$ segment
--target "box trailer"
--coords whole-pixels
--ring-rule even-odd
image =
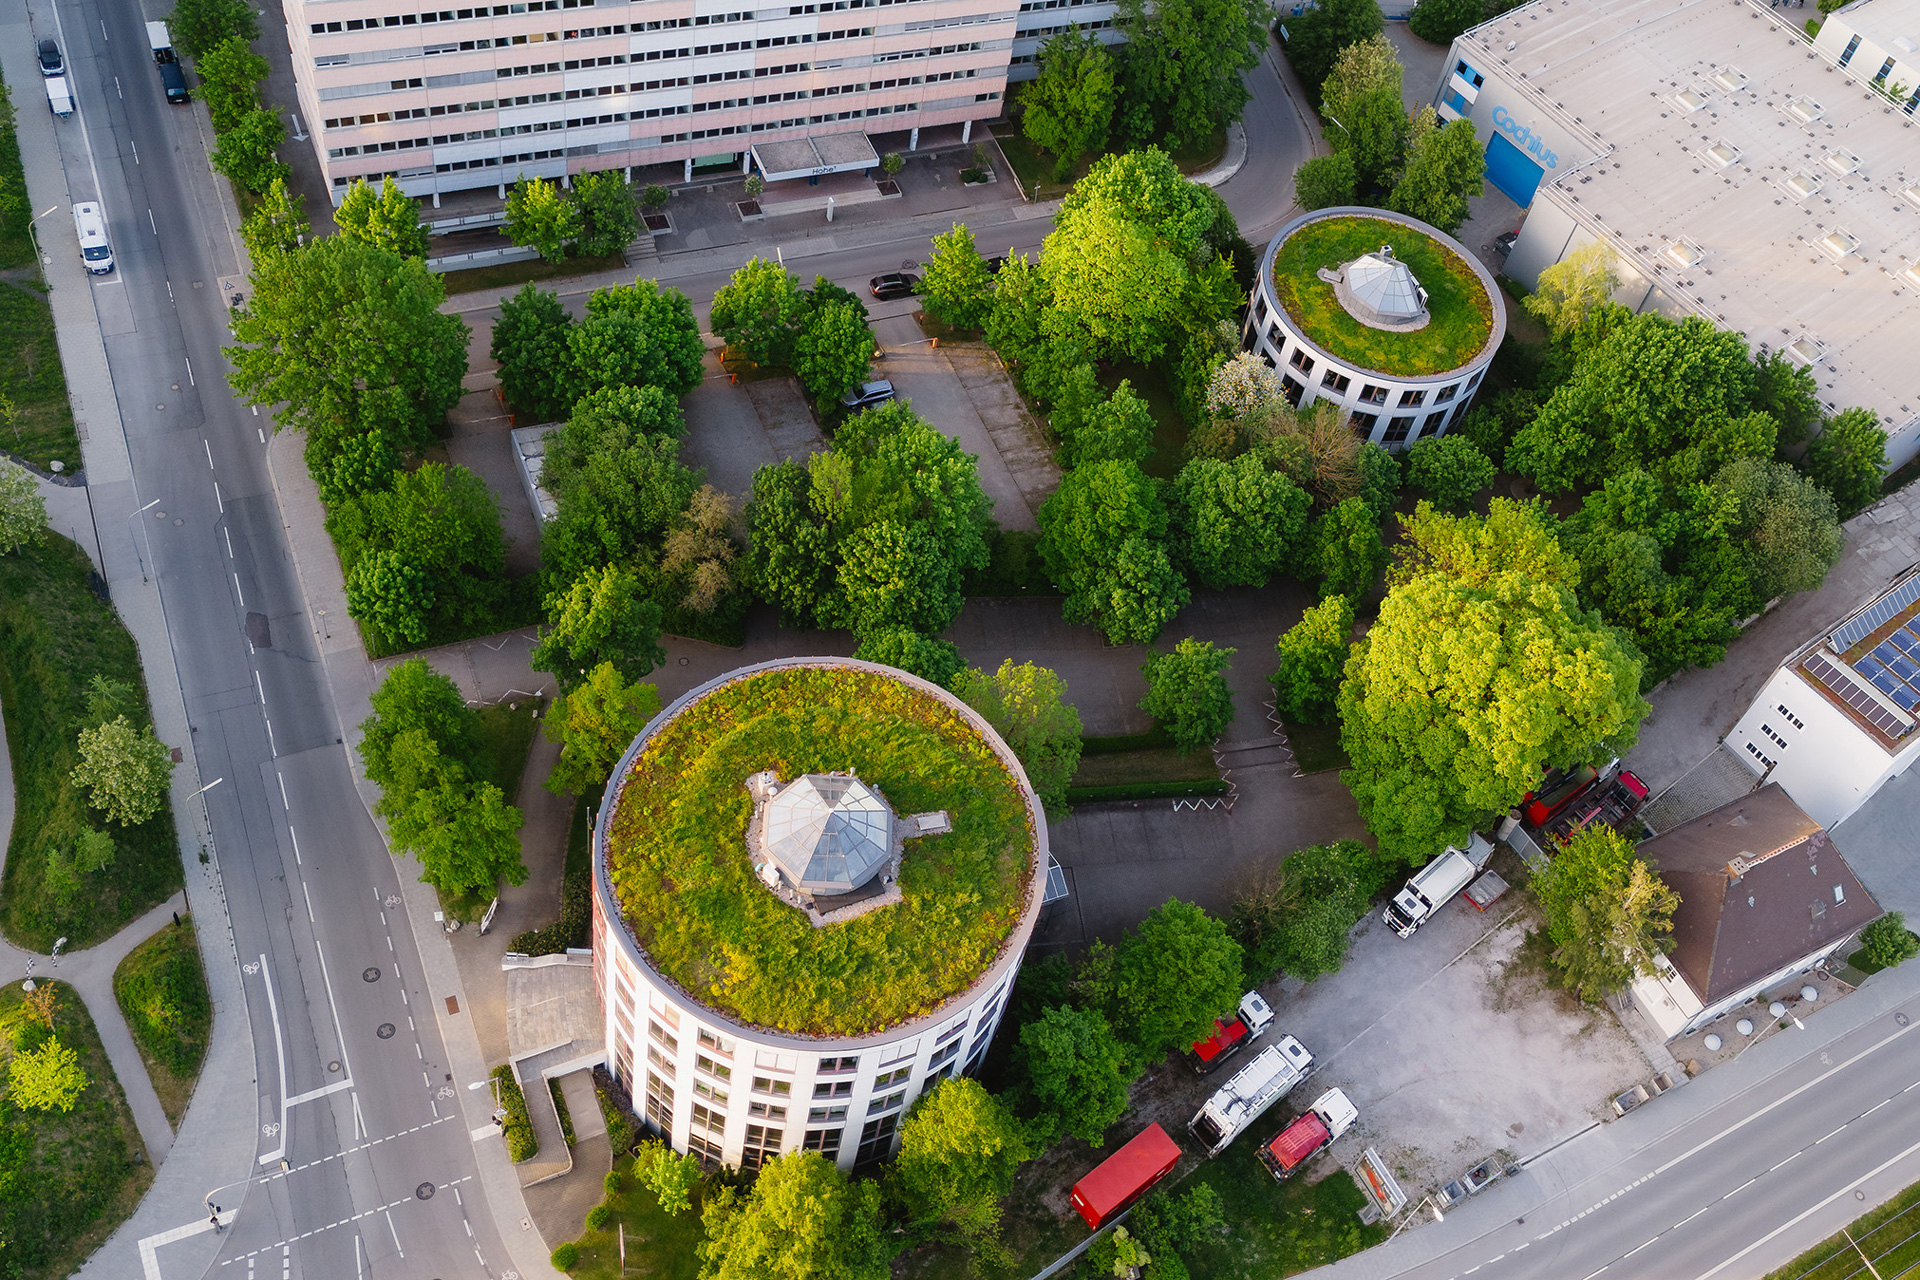
[[[1323,1093],[1308,1110],[1258,1151],[1258,1157],[1277,1180],[1284,1180],[1311,1158],[1345,1133],[1357,1119],[1357,1110],[1341,1089],[1336,1088]]]
[[[1209,1157],[1218,1153],[1312,1071],[1314,1058],[1295,1037],[1288,1034],[1253,1058],[1204,1104],[1189,1123],[1189,1129],[1208,1150]]]
[[[51,111],[58,117],[70,116],[75,108],[69,84],[64,75],[45,78],[44,83]]]
[[[1206,1039],[1194,1043],[1191,1050],[1196,1072],[1203,1076],[1212,1073],[1248,1044],[1257,1039],[1273,1024],[1274,1016],[1270,1007],[1257,991],[1249,991],[1242,996],[1235,1016],[1231,1021],[1215,1020],[1213,1034]]]
[[[1472,835],[1466,850],[1451,847],[1420,869],[1394,897],[1383,912],[1383,920],[1402,938],[1409,937],[1443,905],[1467,886],[1492,857],[1492,844],[1477,833]]]
[[[1071,1195],[1072,1205],[1092,1229],[1098,1230],[1134,1203],[1172,1170],[1180,1158],[1180,1148],[1156,1122],[1136,1136],[1074,1185]]]

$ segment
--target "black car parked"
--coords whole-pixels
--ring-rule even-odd
[[[912,297],[916,293],[920,280],[917,276],[904,273],[892,273],[871,278],[870,285],[872,294],[876,299],[884,301]]]

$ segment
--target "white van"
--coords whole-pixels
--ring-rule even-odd
[[[83,202],[75,205],[73,210],[76,232],[86,270],[94,274],[107,274],[114,270],[114,261],[103,208],[98,202]]]

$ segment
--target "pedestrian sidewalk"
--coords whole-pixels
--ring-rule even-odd
[[[144,581],[131,536],[99,538],[98,529],[124,529],[140,502],[90,282],[74,254],[51,253],[42,262],[88,486],[54,495],[48,509],[58,529],[78,533],[106,581],[116,609],[136,642],[149,689],[156,731],[165,742],[182,744],[186,757],[172,777],[172,803],[188,889],[183,897],[150,913],[101,946],[62,959],[62,979],[71,974],[97,1025],[159,1172],[136,1210],[77,1273],[120,1280],[144,1274],[154,1238],[201,1223],[169,1246],[168,1261],[177,1274],[204,1271],[214,1257],[215,1236],[205,1230],[204,1189],[248,1176],[254,1144],[255,1108],[233,1104],[221,1090],[197,1090],[178,1131],[171,1132],[111,991],[112,971],[127,952],[169,919],[172,908],[199,901],[194,923],[213,1004],[214,1024],[201,1079],[232,1080],[251,1077],[254,1055],[215,850],[203,807],[194,797],[201,783],[164,609],[157,587]],[[93,195],[84,116],[60,125],[47,112],[20,110],[14,118],[31,210],[56,209]],[[49,0],[32,0],[0,20],[0,70],[13,85],[36,84],[35,41],[59,31]],[[81,524],[77,494],[84,493],[88,520]]]

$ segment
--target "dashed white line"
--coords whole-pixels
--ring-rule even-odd
[[[210,442],[207,438],[203,438],[203,445],[206,449],[210,471],[214,471],[214,464],[211,453]]]
[[[256,668],[254,672],[256,683],[256,688],[260,702],[263,707],[266,705],[262,680],[259,672]]]
[[[230,532],[223,526],[222,531],[225,540],[227,553],[230,559],[234,558],[234,553],[231,543]],[[237,585],[237,576],[236,578],[236,587]]]
[[[197,381],[194,376],[193,369],[191,363],[190,357],[184,357],[189,378],[190,386],[197,387]]]
[[[243,608],[245,607],[244,593],[237,575],[237,571],[232,575],[235,586],[237,595]]]
[[[289,825],[289,835],[290,839],[296,859],[296,864],[303,866],[303,863],[297,842],[297,835],[292,827]]]
[[[216,495],[216,499],[220,514],[224,516],[224,502],[219,483],[216,481],[214,485]]]
[[[317,924],[310,896],[306,882],[302,880],[301,885],[306,902],[310,923]]]
[[[276,775],[278,782],[284,805],[290,808],[290,803],[284,780],[284,774],[276,770]]]

